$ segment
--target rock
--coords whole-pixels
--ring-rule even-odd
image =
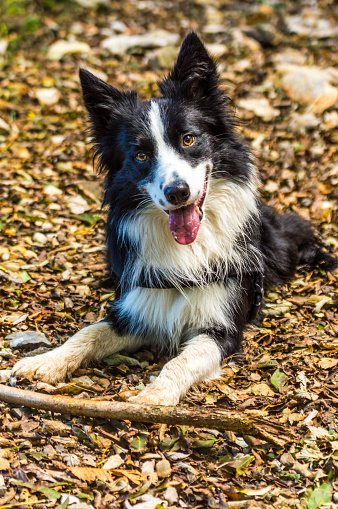
[[[42,426],[42,432],[46,434],[57,435],[65,436],[70,430],[70,427],[63,423],[63,422],[55,420],[45,420]]]
[[[43,194],[45,194],[49,196],[59,196],[63,194],[62,190],[57,187],[54,185],[48,184],[50,185],[46,185],[43,189]]]
[[[279,110],[272,107],[269,102],[264,96],[260,98],[250,98],[242,99],[238,101],[238,107],[251,111],[257,116],[262,118],[263,120],[268,122],[272,120],[280,114]]]
[[[338,37],[338,27],[333,25],[330,19],[324,17],[319,9],[305,9],[299,14],[293,15],[285,17],[285,22],[288,29],[291,33],[295,33],[299,37],[323,39],[331,37]]]
[[[110,0],[75,0],[76,2],[77,3],[82,7],[90,9],[96,9],[98,6],[103,5],[109,7],[110,3]]]
[[[113,55],[122,55],[127,51],[135,47],[150,48],[164,47],[170,45],[174,45],[178,42],[179,36],[177,33],[172,33],[162,30],[157,30],[140,35],[115,35],[103,40],[101,44],[102,48],[109,50]]]
[[[311,112],[306,113],[302,114],[297,113],[293,113],[290,117],[289,128],[292,132],[297,132],[304,133],[308,130],[316,128],[320,124],[320,120]]]
[[[306,55],[302,52],[298,50],[291,48],[286,48],[286,49],[276,54],[271,57],[272,61],[276,64],[297,64],[302,65],[306,63]]]
[[[206,44],[206,47],[212,56],[218,58],[222,56],[229,51],[227,46],[223,44],[211,43],[210,44]]]
[[[0,383],[4,383],[8,381],[10,378],[11,374],[11,370],[0,370]]]
[[[110,456],[103,465],[102,468],[105,469],[115,469],[120,467],[124,462],[124,461],[119,454],[115,454],[115,455]]]
[[[290,64],[282,64],[276,67],[281,75],[281,85],[291,99],[302,104],[310,106],[312,111],[316,113],[320,113],[337,104],[338,99],[338,88],[331,85],[330,82],[334,77],[330,71],[326,71],[316,66],[301,66]]]
[[[169,477],[171,473],[171,467],[169,461],[165,459],[163,459],[156,464],[156,469],[158,476],[158,477],[162,478]]]
[[[122,33],[126,31],[127,31],[127,26],[122,21],[118,20],[113,20],[110,25],[111,29],[117,32],[121,32]]]
[[[75,41],[58,40],[51,45],[48,50],[47,54],[47,58],[51,60],[61,60],[64,56],[68,54],[81,53],[90,53],[90,46],[86,43],[74,40]]]
[[[148,55],[147,64],[151,67],[155,69],[159,68],[164,69],[172,68],[176,61],[177,57],[177,49],[173,46],[165,46],[167,47],[160,48],[152,52]]]
[[[37,99],[41,105],[48,105],[48,106],[52,105],[57,104],[61,96],[61,94],[59,90],[53,87],[49,88],[40,88],[35,91],[35,95]]]
[[[154,461],[146,461],[142,466],[142,473],[147,480],[154,484],[156,484],[158,481],[158,476],[156,472],[154,470]]]
[[[39,244],[43,244],[43,245],[47,243],[48,241],[47,237],[43,233],[37,232],[33,234],[33,240],[34,242]]]
[[[163,496],[169,503],[171,505],[178,501],[178,495],[177,490],[173,487],[169,486],[165,491],[163,494]]]
[[[22,331],[20,332],[16,332],[9,335],[4,338],[8,341],[10,341],[10,348],[14,349],[23,350],[33,350],[39,347],[44,346],[51,346],[51,344],[43,333],[39,332],[31,331]]]
[[[67,195],[66,200],[68,207],[73,214],[82,214],[87,211],[91,208],[88,204],[86,200],[80,195],[76,195],[74,196],[68,196]]]
[[[75,454],[65,454],[67,455],[63,455],[62,458],[63,462],[69,466],[74,467],[76,467],[80,465],[80,461],[79,457]]]

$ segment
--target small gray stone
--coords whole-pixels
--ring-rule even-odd
[[[169,486],[165,491],[163,495],[163,496],[171,505],[178,501],[178,495],[176,489],[173,487]]]
[[[119,454],[115,454],[115,455],[110,456],[107,460],[103,465],[102,468],[105,469],[115,469],[120,467],[124,462],[124,461]]]
[[[70,427],[68,426],[62,422],[57,420],[45,420],[42,426],[42,432],[45,434],[57,435],[64,436],[70,431]]]
[[[162,478],[169,477],[171,473],[171,467],[169,461],[165,459],[163,459],[156,464],[156,469],[158,476],[158,477]]]
[[[19,331],[21,332],[16,332],[9,335],[5,338],[8,341],[10,341],[10,346],[12,349],[25,350],[33,350],[39,347],[44,346],[51,346],[51,344],[43,333],[34,331]]]
[[[63,462],[72,467],[76,467],[80,465],[80,460],[77,455],[73,454],[67,454],[63,456],[62,457]]]

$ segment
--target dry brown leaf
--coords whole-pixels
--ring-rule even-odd
[[[138,471],[134,470],[110,469],[110,470],[98,468],[88,467],[69,467],[73,475],[84,481],[91,482],[95,480],[100,480],[106,482],[113,481],[113,476],[122,477],[126,477],[132,482],[136,484],[140,484],[143,480],[143,476]]]

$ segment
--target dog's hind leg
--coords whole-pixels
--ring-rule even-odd
[[[179,401],[193,385],[209,379],[219,377],[221,373],[221,366],[222,356],[221,351],[215,340],[210,337],[206,334],[200,334],[187,342],[181,354],[168,362],[163,368],[156,380],[148,385],[139,395],[132,399],[132,402],[140,404],[167,405],[177,405]]]
[[[42,381],[53,384],[57,382],[64,381],[66,377],[70,375],[78,368],[93,360],[99,360],[108,356],[113,353],[123,350],[129,351],[135,350],[141,346],[142,340],[126,335],[118,335],[108,322],[102,321],[84,328],[78,332],[61,346],[49,352],[33,357],[23,359],[16,363],[12,371],[12,376]]]

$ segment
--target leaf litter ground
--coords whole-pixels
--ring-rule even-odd
[[[292,210],[313,221],[326,242],[337,252],[338,112],[334,95],[337,91],[337,54],[334,50],[337,32],[338,9],[333,2],[234,3],[227,1],[155,2],[151,1],[103,2],[35,2],[6,0],[1,6],[0,75],[2,82],[0,94],[0,263],[1,297],[0,336],[1,382],[7,383],[9,370],[19,358],[46,350],[47,346],[10,348],[9,334],[20,331],[40,331],[55,347],[79,329],[104,317],[113,292],[107,283],[104,234],[105,211],[101,209],[100,179],[93,174],[91,157],[85,133],[86,118],[79,91],[78,68],[83,66],[118,87],[135,87],[143,98],[157,94],[156,81],[173,63],[179,43],[190,29],[197,30],[218,59],[222,81],[242,121],[241,129],[257,157],[262,180],[261,193],[268,203],[280,210]],[[153,425],[73,417],[1,404],[0,465],[0,507],[114,508],[209,507],[253,508],[258,507],[336,507],[338,502],[338,465],[337,384],[338,362],[337,274],[299,274],[291,284],[267,292],[265,317],[260,327],[247,330],[242,356],[224,363],[223,379],[192,389],[181,404],[190,407],[223,408],[270,417],[294,435],[294,441],[282,449],[264,441],[234,433],[183,426]],[[166,360],[146,350],[132,356],[115,356],[87,369],[78,370],[70,382],[56,387],[23,381],[18,386],[48,393],[122,402],[155,378]],[[319,80],[320,94],[311,79],[303,81],[301,98],[293,72],[306,74],[310,66]],[[158,36],[137,42],[130,36],[151,34],[160,28],[164,46]],[[123,35],[125,48],[116,51]],[[102,41],[118,36],[111,44]],[[67,41],[56,48],[54,42]]]

